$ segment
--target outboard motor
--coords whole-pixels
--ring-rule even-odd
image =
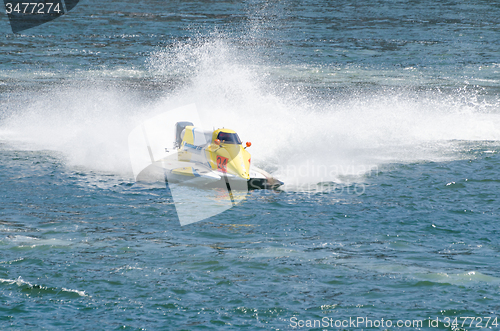
[[[175,125],[175,139],[174,148],[178,148],[180,147],[182,142],[182,138],[181,134],[185,127],[188,126],[193,126],[193,123],[189,122],[185,121],[187,122],[177,122]]]

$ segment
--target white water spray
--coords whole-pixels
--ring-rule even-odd
[[[19,93],[20,98],[9,102],[9,116],[0,123],[0,139],[6,141],[21,141],[29,148],[54,150],[64,153],[70,166],[83,166],[94,170],[132,174],[128,156],[127,137],[131,129],[143,120],[180,105],[196,102],[204,127],[228,127],[236,130],[244,141],[251,141],[252,160],[258,165],[278,174],[283,181],[297,183],[316,183],[320,181],[341,181],[345,175],[359,176],[379,165],[392,162],[439,161],[461,158],[461,152],[452,141],[500,140],[500,104],[480,101],[475,92],[464,90],[455,94],[436,92],[414,92],[403,89],[359,89],[351,96],[341,95],[315,96],[313,91],[303,92],[305,84],[315,82],[319,70],[303,70],[299,82],[295,82],[296,70],[289,66],[279,67],[262,64],[250,55],[220,38],[200,42],[194,41],[157,51],[148,59],[149,71],[142,72],[146,80],[160,77],[175,79],[182,83],[166,92],[163,98],[152,100],[126,89],[110,88],[97,85],[92,81],[55,86],[47,91]],[[357,73],[357,80],[363,79],[363,69]],[[342,71],[336,68],[335,75],[342,75]],[[272,77],[278,70],[280,78]],[[286,90],[280,84],[288,84]]]

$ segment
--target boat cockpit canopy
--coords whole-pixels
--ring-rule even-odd
[[[221,143],[230,144],[242,144],[242,143],[237,133],[219,132],[217,138],[218,139],[219,139]]]

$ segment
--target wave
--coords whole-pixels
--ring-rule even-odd
[[[24,292],[30,293],[34,295],[39,294],[62,294],[62,293],[70,295],[73,293],[79,296],[84,297],[90,297],[84,291],[64,288],[64,287],[60,289],[52,287],[46,287],[31,283],[27,281],[23,280],[21,276],[16,279],[0,279],[0,283],[5,283],[10,285],[14,284],[24,289]]]

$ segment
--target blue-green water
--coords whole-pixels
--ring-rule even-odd
[[[493,1],[437,2],[266,1],[101,3],[84,0],[68,15],[18,35],[11,34],[6,15],[0,20],[0,328],[16,330],[168,330],[309,329],[305,323],[326,317],[334,322],[323,329],[450,330],[456,316],[461,330],[479,330],[481,326],[498,331],[500,312],[500,207],[500,4]],[[287,183],[280,191],[252,191],[241,204],[208,220],[180,227],[173,200],[165,188],[134,183],[126,137],[144,119],[188,103],[195,103],[207,124],[234,128],[244,141],[251,141],[252,160]],[[393,326],[335,325],[335,322],[359,318],[392,321]],[[422,320],[422,326],[396,327],[397,320]]]

